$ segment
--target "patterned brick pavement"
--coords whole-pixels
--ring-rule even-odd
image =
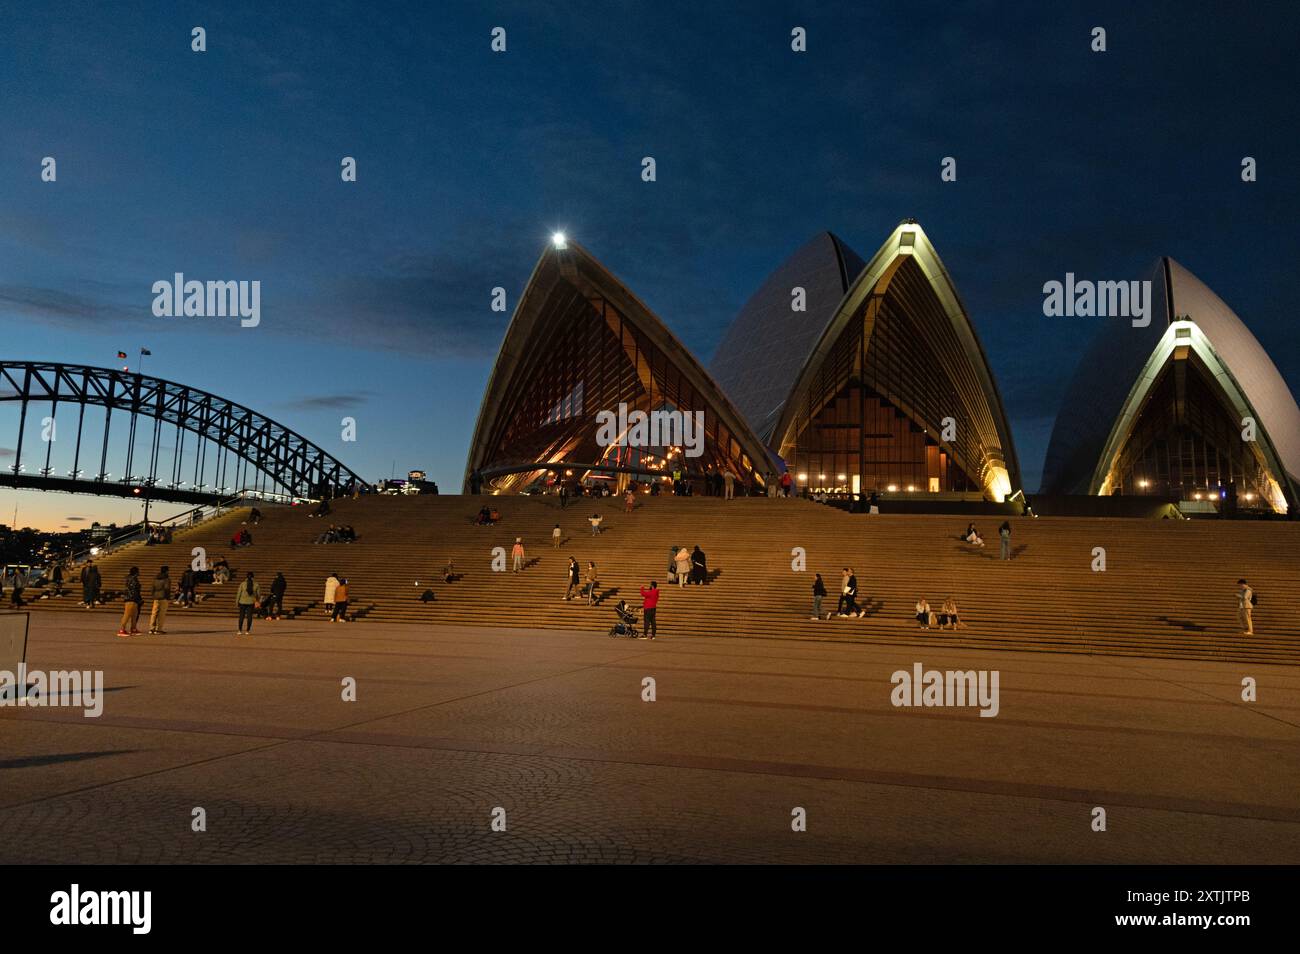
[[[44,669],[103,669],[108,689],[103,717],[87,720],[75,709],[0,710],[0,862],[558,863],[875,862],[1293,862],[1300,857],[1300,671],[1283,667],[925,649],[718,639],[614,641],[595,634],[402,626],[333,627],[316,621],[260,627],[253,640],[238,640],[212,621],[177,616],[170,636],[126,642],[104,633],[97,617],[33,615],[28,665]],[[903,709],[890,705],[890,673],[920,660],[927,668],[999,669],[1002,707],[998,718],[980,719],[974,709]],[[1260,681],[1260,703],[1242,703],[1239,683],[1246,674]],[[1092,807],[1107,808],[1107,832],[1090,830]],[[341,701],[340,680],[357,679],[357,702]],[[807,832],[791,831],[791,810],[807,809]],[[657,680],[657,701],[640,700],[644,675]],[[206,811],[207,831],[191,831],[193,808]],[[489,828],[495,807],[505,808],[506,831]]]

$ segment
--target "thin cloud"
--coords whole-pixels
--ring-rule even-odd
[[[344,410],[366,402],[375,394],[370,391],[362,391],[353,393],[343,393],[331,395],[321,395],[306,397],[281,404],[282,408],[299,411]]]

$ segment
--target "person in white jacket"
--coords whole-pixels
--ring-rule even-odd
[[[334,607],[335,592],[339,584],[339,580],[336,574],[332,573],[325,582],[324,595],[324,607],[326,615],[331,615]]]

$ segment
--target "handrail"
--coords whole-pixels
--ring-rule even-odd
[[[243,492],[226,498],[220,498],[213,504],[200,505],[165,519],[146,522],[142,521],[123,527],[103,541],[81,550],[74,551],[70,559],[71,565],[75,566],[94,556],[103,555],[122,545],[144,536],[150,527],[190,528],[227,512],[240,502],[243,496]]]

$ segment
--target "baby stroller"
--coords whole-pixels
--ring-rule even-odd
[[[608,636],[614,638],[641,638],[638,626],[639,621],[637,611],[627,606],[626,601],[620,600],[615,609],[618,621],[609,629]]]

